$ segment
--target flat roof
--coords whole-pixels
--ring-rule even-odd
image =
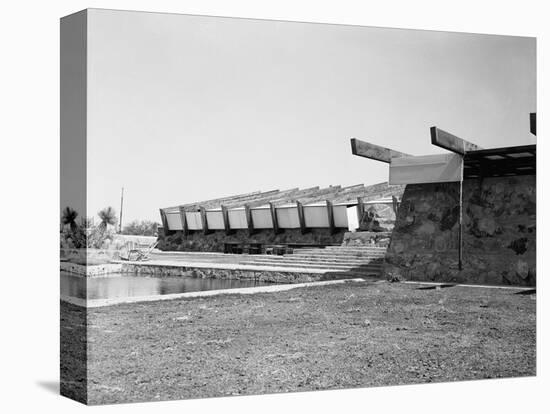
[[[532,175],[536,175],[536,144],[528,145],[469,151],[464,155],[464,178],[500,177],[505,176]]]

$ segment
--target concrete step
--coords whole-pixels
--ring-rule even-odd
[[[295,253],[280,256],[276,255],[255,255],[241,254],[243,255],[234,254],[191,252],[169,252],[155,253],[151,254],[151,258],[159,260],[176,260],[195,261],[202,262],[206,261],[221,262],[240,262],[243,260],[265,259],[278,261],[283,260],[289,260],[322,261],[347,262],[354,263],[368,261],[378,259],[382,259],[385,255],[385,250],[381,250],[341,251],[327,251],[323,249],[317,249],[310,253],[303,251],[296,251]]]
[[[294,253],[306,252],[310,253],[311,252],[354,252],[377,251],[385,251],[388,249],[385,247],[357,247],[340,247],[336,248],[316,249],[294,249]]]
[[[328,258],[297,258],[289,256],[271,257],[261,256],[257,256],[259,257],[244,259],[248,261],[253,260],[255,261],[275,263],[280,262],[293,262],[316,263],[325,263],[344,264],[348,264],[352,265],[366,263],[375,262],[379,262],[383,261],[383,257],[377,257],[357,259],[343,258],[336,259]]]
[[[382,254],[366,254],[360,256],[352,255],[354,256],[346,255],[298,255],[300,256],[295,255],[291,255],[279,256],[280,257],[293,258],[297,259],[312,260],[364,260],[377,259],[381,259],[386,256]],[[260,257],[265,257],[264,255]]]
[[[346,264],[347,263],[352,264],[361,263],[380,262],[384,260],[384,257],[364,257],[360,259],[350,258],[346,258],[336,259],[332,258],[306,257],[292,258],[283,258],[282,261],[305,262],[309,262],[332,263],[342,263]],[[258,260],[263,260],[263,258],[259,258]],[[257,259],[250,259],[255,260]]]
[[[309,263],[297,262],[268,262],[256,261],[252,260],[250,261],[244,261],[240,263],[242,264],[260,266],[286,267],[301,268],[331,269],[340,270],[348,270],[355,269],[353,270],[372,269],[377,269],[381,268],[381,264],[362,264],[354,265],[332,264]]]
[[[353,246],[333,246],[322,249],[320,250],[331,251],[357,251],[374,250],[372,251],[381,250],[387,250],[387,247],[375,246],[368,245],[364,246],[359,246],[355,245]]]
[[[218,252],[189,252],[169,251],[165,251],[161,252],[155,252],[151,254],[157,256],[174,256],[197,257],[207,257],[211,256],[216,257],[220,257],[229,256],[225,254]]]
[[[378,257],[383,256],[387,253],[384,250],[379,252],[375,252],[353,253],[334,253],[328,252],[320,253],[298,253],[286,254],[283,256],[306,257],[304,256],[311,257],[360,257],[371,256]]]
[[[302,249],[294,250],[293,254],[358,254],[386,252],[388,250],[385,248],[363,248],[359,249],[353,248],[346,248],[344,249]]]

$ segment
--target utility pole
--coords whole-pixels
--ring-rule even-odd
[[[121,192],[120,212],[119,225],[119,233],[122,233],[122,226],[123,208],[123,203],[124,191],[124,187],[122,187]]]

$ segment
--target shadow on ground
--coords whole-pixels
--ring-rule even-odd
[[[37,385],[45,390],[55,394],[59,394],[60,390],[60,385],[59,381],[37,381],[36,383]]]

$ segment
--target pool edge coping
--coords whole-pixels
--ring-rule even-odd
[[[364,278],[352,278],[348,279],[344,279],[324,281],[270,285],[239,288],[210,290],[160,295],[139,296],[126,298],[100,299],[87,300],[64,295],[60,295],[60,300],[76,306],[87,308],[95,308],[123,304],[139,303],[183,299],[190,299],[194,298],[216,296],[226,294],[240,294],[273,293],[287,291],[296,288],[321,286],[339,284],[350,282],[361,282],[374,281]],[[537,289],[535,287],[486,285],[464,284],[453,284],[457,287],[512,290],[521,291]],[[419,285],[436,286],[445,285],[445,283],[420,281],[401,281],[400,283],[412,285]],[[379,279],[374,282],[388,282],[384,279]]]
[[[358,278],[345,279],[326,281],[309,282],[289,284],[282,284],[250,287],[201,291],[179,293],[162,295],[155,295],[105,299],[95,299],[89,300],[62,295],[60,295],[60,300],[74,305],[86,308],[95,308],[123,304],[139,303],[183,299],[190,299],[194,298],[216,296],[226,294],[244,294],[267,293],[275,293],[303,287],[312,287],[330,285],[352,282],[364,282],[368,279]]]

